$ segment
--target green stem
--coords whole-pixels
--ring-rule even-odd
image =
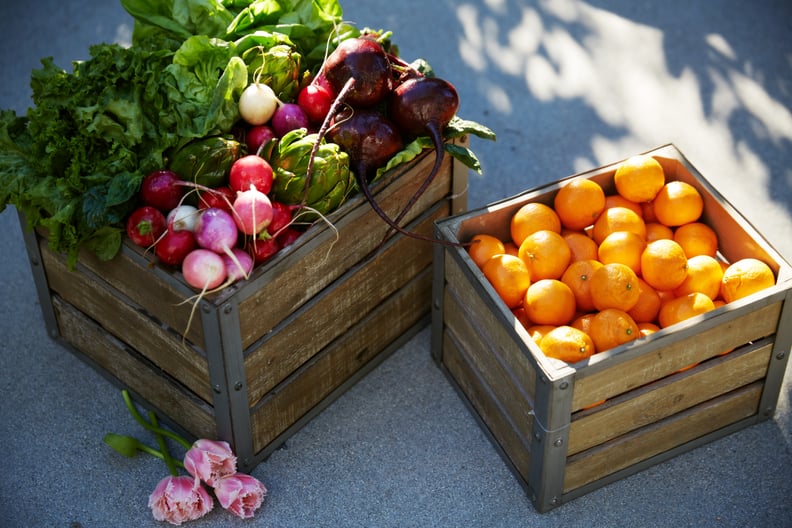
[[[144,419],[139,413],[134,405],[128,392],[125,388],[122,392],[123,397],[126,405],[133,417],[139,424],[147,430],[155,434],[162,435],[172,439],[187,449],[191,449],[191,444],[177,434],[165,429],[153,425]]]
[[[165,457],[163,453],[146,445],[141,443],[137,448],[141,451],[160,459],[165,461]],[[176,468],[184,468],[183,462],[170,458]]]
[[[172,476],[178,476],[179,474],[174,460],[170,454],[168,449],[165,437],[161,434],[155,432],[155,436],[167,467]],[[154,427],[158,427],[158,423],[156,415],[153,411],[149,411],[149,421]]]

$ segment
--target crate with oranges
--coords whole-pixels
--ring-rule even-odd
[[[478,416],[506,460],[524,484],[538,511],[545,511],[604,484],[730,432],[773,415],[792,338],[792,268],[763,238],[671,144],[595,170],[571,176],[479,209],[438,221],[435,229],[441,239],[462,244],[436,249],[432,331],[432,354]]]

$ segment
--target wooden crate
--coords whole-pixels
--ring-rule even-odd
[[[297,242],[254,271],[249,279],[200,300],[190,321],[193,302],[183,302],[196,294],[177,272],[157,264],[151,256],[127,241],[116,258],[104,263],[88,252],[81,254],[76,270],[68,271],[63,256],[50,251],[45,234],[24,231],[42,311],[50,334],[183,431],[194,436],[229,440],[238,456],[240,467],[248,471],[429,320],[433,253],[430,243],[396,235],[372,258],[364,258],[381,243],[387,227],[361,195],[355,196],[328,217],[338,232],[319,222],[306,231]],[[465,210],[467,168],[446,154],[440,173],[405,218],[411,230],[431,235],[434,221]],[[427,152],[412,162],[387,173],[373,187],[377,202],[392,216],[402,208],[428,174],[434,161],[434,152]]]
[[[698,173],[672,144],[650,152],[663,166],[668,180],[683,180],[695,186],[706,200],[703,220],[718,232],[722,254],[729,262],[754,255],[771,265],[777,277],[777,286],[572,365],[546,358],[495,292],[463,248],[436,247],[432,326],[432,353],[525,488],[537,510],[543,512],[604,485],[773,415],[792,341],[792,269],[758,232]],[[557,189],[576,175],[476,210],[438,221],[435,230],[445,240],[466,242],[476,233],[488,233],[509,240],[509,218],[523,203],[536,201],[551,205]],[[600,183],[608,194],[615,193],[612,178],[617,163],[582,174]],[[695,368],[679,371],[697,362]]]

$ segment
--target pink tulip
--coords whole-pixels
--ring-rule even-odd
[[[184,460],[185,469],[193,476],[201,480],[213,487],[218,479],[228,475],[233,475],[236,471],[237,458],[233,453],[228,443],[223,441],[215,441],[204,439],[200,439],[195,442],[185,455]]]
[[[214,492],[222,507],[239,517],[244,519],[253,517],[255,511],[261,506],[263,498],[267,491],[266,487],[259,481],[255,478],[249,475],[240,473],[236,473],[235,475],[223,477],[218,480],[214,487]]]
[[[161,480],[149,497],[149,506],[152,510],[154,518],[159,521],[166,521],[175,525],[180,525],[184,522],[200,518],[212,510],[214,504],[212,498],[196,478],[186,476],[168,476]]]

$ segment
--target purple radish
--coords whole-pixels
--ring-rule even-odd
[[[202,248],[207,249],[219,254],[228,254],[232,248],[236,245],[239,234],[234,220],[230,213],[218,208],[211,208],[201,211],[196,220],[194,233],[197,244]]]
[[[254,261],[250,254],[239,248],[233,248],[232,252],[236,258],[234,259],[227,255],[221,255],[224,263],[226,271],[226,283],[232,283],[243,279],[247,279],[252,271],[254,265]]]

